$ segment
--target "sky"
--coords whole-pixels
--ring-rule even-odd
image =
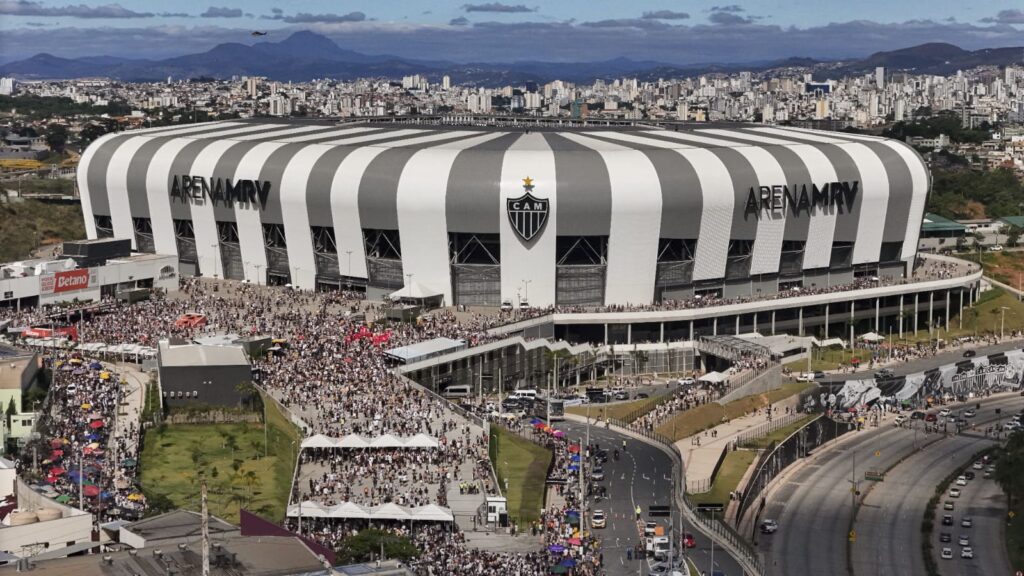
[[[392,54],[400,57],[459,62],[504,62],[530,60],[557,62],[590,61],[625,58],[674,64],[760,62],[790,57],[847,58],[929,42],[948,42],[967,49],[1024,45],[1024,1],[1010,0],[737,0],[738,4],[722,4],[723,0],[569,0],[549,1],[429,0],[249,0],[123,0],[117,3],[52,0],[0,0],[0,63],[44,52],[67,58],[101,55],[158,58],[204,51],[222,42],[280,41],[296,30],[312,30],[329,36],[343,48],[371,54]],[[251,37],[252,30],[267,31],[265,38]]]

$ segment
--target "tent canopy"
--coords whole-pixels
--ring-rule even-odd
[[[861,340],[868,342],[877,342],[884,341],[885,337],[878,334],[874,332],[869,332],[861,335]]]
[[[400,448],[405,446],[405,442],[392,434],[384,434],[371,440],[370,447],[377,448]]]
[[[355,434],[349,434],[342,438],[337,442],[336,446],[342,448],[366,448],[370,446],[370,443],[364,438]]]
[[[390,294],[390,298],[394,300],[410,299],[421,300],[442,296],[443,292],[431,289],[415,281],[413,281]]]
[[[726,380],[726,376],[720,372],[712,371],[698,378],[698,381],[707,382],[714,384],[722,383]]]
[[[420,433],[408,439],[405,443],[405,447],[410,448],[435,448],[439,447],[439,442],[435,439],[423,433]]]
[[[307,438],[302,441],[301,446],[303,449],[308,448],[334,448],[338,446],[337,440],[331,438],[322,434],[317,434]]]

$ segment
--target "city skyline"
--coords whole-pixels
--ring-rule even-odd
[[[296,30],[308,29],[327,35],[344,48],[362,52],[458,62],[589,61],[622,58],[680,64],[719,62],[755,62],[796,56],[826,59],[847,58],[929,42],[949,42],[967,49],[1024,45],[1024,11],[1007,1],[965,3],[916,1],[893,4],[873,0],[855,5],[830,1],[824,9],[798,0],[753,4],[722,4],[708,0],[683,4],[645,0],[628,4],[605,2],[542,4],[511,2],[436,2],[426,6],[410,2],[349,2],[341,7],[325,2],[307,2],[289,9],[272,0],[245,3],[184,1],[175,4],[172,12],[161,3],[139,0],[111,4],[96,2],[77,4],[28,0],[0,0],[0,62],[12,61],[45,51],[62,57],[99,56],[159,58],[202,51],[224,42],[252,43],[263,40],[280,40]],[[268,31],[267,37],[252,38],[253,30]]]

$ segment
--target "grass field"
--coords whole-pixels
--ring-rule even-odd
[[[589,406],[589,417],[594,418],[612,418],[629,423],[649,412],[659,404],[669,399],[671,395],[662,396],[612,404],[595,404]],[[588,416],[588,406],[574,406],[567,408],[566,412],[582,416]]]
[[[709,492],[689,495],[690,500],[696,504],[707,503],[721,503],[728,506],[730,492],[735,491],[747,470],[754,461],[758,451],[741,449],[729,452],[726,456]]]
[[[844,365],[849,365],[851,358],[855,357],[864,362],[871,358],[871,351],[860,348],[854,348],[852,355],[850,350],[842,347],[826,347],[824,348],[814,348],[810,371],[818,371],[835,370]],[[808,371],[806,359],[785,364],[787,368],[796,374]]]
[[[814,419],[819,415],[809,414],[784,427],[778,429],[764,436],[755,438],[741,444],[745,448],[751,448],[755,449],[766,448],[772,445],[773,443],[782,441]]]
[[[816,384],[811,383],[794,382],[785,384],[780,388],[764,394],[757,394],[745,397],[723,405],[713,402],[680,412],[670,418],[656,429],[658,433],[668,437],[674,441],[685,438],[723,422],[742,416],[756,409],[800,393]]]
[[[547,470],[552,457],[551,452],[535,444],[506,431],[500,427],[492,426],[492,434],[497,444],[496,450],[492,450],[492,462],[507,500],[509,514],[522,525],[537,520],[544,503],[544,494]]]
[[[269,456],[264,458],[264,430],[261,424],[225,424],[169,425],[148,430],[140,464],[142,486],[148,498],[161,493],[181,508],[199,510],[200,478],[207,480],[211,513],[231,522],[238,522],[240,506],[276,522],[283,519],[293,472],[298,433],[272,403],[267,403]]]

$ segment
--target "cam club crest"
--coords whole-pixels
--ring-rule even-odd
[[[541,233],[546,223],[549,210],[549,199],[539,199],[531,194],[534,187],[532,178],[528,177],[523,180],[525,195],[512,199],[507,199],[507,211],[509,220],[513,229],[523,240],[528,242]]]

